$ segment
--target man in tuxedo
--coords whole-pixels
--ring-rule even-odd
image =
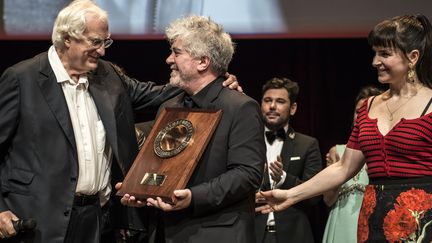
[[[136,211],[121,205],[119,199],[114,200],[111,183],[123,180],[138,152],[137,142],[134,130],[134,111],[150,108],[157,108],[162,102],[180,93],[180,89],[169,86],[156,86],[150,82],[139,82],[122,74],[110,63],[101,59],[112,42],[108,28],[107,13],[90,0],[74,0],[58,14],[53,30],[52,39],[53,44],[48,51],[10,67],[0,76],[0,238],[8,238],[9,242],[63,243],[64,242],[97,243],[101,241],[101,233],[105,228],[107,207],[116,219],[112,221],[118,228],[140,227],[138,217],[130,211]],[[36,228],[30,232],[17,234],[11,221],[33,217],[37,222]]]
[[[215,242],[246,243],[255,242],[254,231],[254,202],[255,192],[260,186],[265,159],[265,147],[263,135],[264,130],[259,105],[255,100],[243,94],[224,88],[220,85],[222,80],[221,76],[225,73],[234,51],[233,43],[229,35],[223,31],[222,27],[206,17],[192,16],[180,19],[171,24],[166,33],[171,45],[171,53],[166,60],[171,69],[170,84],[183,89],[183,93],[164,103],[163,107],[190,107],[202,109],[222,109],[222,117],[216,129],[194,171],[185,189],[173,191],[176,203],[172,205],[164,202],[159,198],[148,198],[146,202],[139,201],[132,195],[125,195],[122,199],[122,203],[133,206],[153,206],[162,210],[160,213],[161,223],[158,228],[159,236],[155,241],[168,243],[183,242],[211,243]]]
[[[309,179],[322,169],[322,162],[318,142],[315,138],[296,132],[289,123],[291,117],[296,113],[297,107],[296,99],[299,92],[299,87],[297,83],[285,78],[273,78],[266,82],[263,87],[263,96],[261,102],[261,110],[265,125],[265,138],[267,150],[267,165],[264,174],[261,190],[268,190],[277,188],[286,189],[293,187]],[[319,202],[320,198],[316,197],[305,201],[287,209],[281,212],[266,214],[257,214],[255,220],[255,227],[257,243],[295,242],[310,243],[314,242],[313,234],[310,223],[307,216],[307,211],[309,207]]]

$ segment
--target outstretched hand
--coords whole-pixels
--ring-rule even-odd
[[[256,196],[256,201],[262,202],[266,202],[266,204],[259,206],[255,208],[255,212],[259,212],[263,214],[266,214],[272,212],[276,212],[281,211],[289,207],[293,204],[289,197],[288,196],[287,190],[274,189],[276,190],[264,191],[260,191]]]

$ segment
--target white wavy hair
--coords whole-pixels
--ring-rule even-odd
[[[101,9],[96,3],[91,0],[74,0],[68,5],[60,11],[55,21],[53,29],[52,38],[52,42],[55,47],[60,49],[64,49],[64,41],[66,37],[71,37],[78,40],[84,38],[83,34],[86,29],[86,18],[87,14],[93,14],[97,16],[102,20],[108,22],[108,16],[107,12]]]
[[[168,40],[172,45],[177,39],[181,39],[184,48],[191,56],[197,58],[207,56],[210,60],[210,68],[218,75],[223,75],[228,70],[228,66],[232,59],[234,52],[235,46],[229,34],[224,31],[222,26],[212,21],[209,17],[201,16],[188,16],[177,20],[170,24],[170,25],[166,30],[166,35]]]

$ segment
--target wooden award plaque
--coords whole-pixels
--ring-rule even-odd
[[[128,194],[134,196],[138,199],[143,200],[147,198],[153,198],[160,197],[164,202],[173,203],[173,191],[177,189],[184,189],[220,120],[222,114],[222,110],[210,110],[178,108],[165,108],[156,121],[133,164],[126,176],[121,188],[116,195],[121,196]]]

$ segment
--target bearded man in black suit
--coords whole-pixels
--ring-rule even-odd
[[[284,189],[288,189],[297,185],[309,179],[322,169],[322,161],[317,139],[294,131],[289,122],[291,117],[297,112],[297,104],[296,99],[299,92],[299,87],[297,83],[285,78],[273,78],[265,83],[263,87],[263,96],[261,102],[261,110],[265,125],[265,134],[267,150],[267,166],[265,171],[261,190],[268,190],[277,188]],[[320,197],[315,197],[280,212],[267,214],[256,214],[255,227],[257,243],[261,243],[292,242],[313,243],[314,239],[311,225],[307,216],[307,212],[311,206],[319,203]]]
[[[164,107],[184,107],[190,104],[193,108],[208,109],[222,109],[222,116],[220,121],[185,189],[173,191],[177,202],[173,205],[165,203],[159,198],[150,198],[145,202],[149,206],[153,206],[162,210],[160,216],[162,223],[158,229],[160,238],[155,241],[171,243],[180,242],[214,243],[221,242],[244,243],[255,243],[254,230],[254,210],[255,192],[259,187],[265,160],[265,147],[263,135],[264,130],[258,103],[246,95],[222,87],[221,82],[230,62],[234,52],[234,47],[230,36],[217,24],[206,17],[192,16],[174,21],[167,30],[167,37],[171,44],[171,53],[166,60],[171,69],[170,84],[183,90],[183,93],[164,103]],[[123,203],[134,206],[145,204],[129,194],[122,198]]]

